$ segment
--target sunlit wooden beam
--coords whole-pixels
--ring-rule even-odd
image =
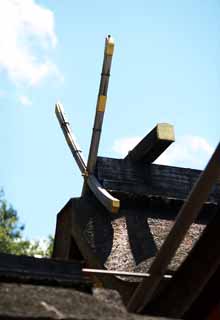
[[[148,134],[130,151],[129,152],[125,159],[128,158],[134,162],[140,161],[144,161],[146,163],[150,163],[155,161],[175,140],[174,127],[171,125],[167,123],[159,123]]]

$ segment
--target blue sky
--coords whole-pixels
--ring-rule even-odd
[[[196,168],[203,168],[219,140],[220,68],[220,6],[219,1],[139,1],[112,1],[108,4],[101,1],[8,0],[0,2],[0,39],[1,43],[0,62],[0,135],[1,141],[0,186],[4,188],[6,198],[17,210],[21,220],[26,225],[25,236],[31,239],[41,238],[54,233],[56,217],[57,213],[71,197],[80,195],[82,184],[80,173],[65,142],[54,113],[54,106],[57,100],[62,102],[77,140],[87,157],[90,141],[103,55],[104,39],[107,34],[111,34],[115,40],[115,46],[107,105],[99,154],[112,157],[122,157],[133,145],[159,122],[167,122],[175,125],[176,143],[157,161],[161,163]]]

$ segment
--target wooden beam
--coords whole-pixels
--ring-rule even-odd
[[[86,175],[86,167],[85,162],[83,158],[81,149],[80,148],[75,141],[75,139],[71,130],[69,122],[66,117],[63,107],[60,102],[55,105],[55,113],[56,115],[64,135],[67,143],[78,166],[82,174],[82,175]]]
[[[120,201],[111,195],[108,191],[103,188],[95,176],[91,174],[89,176],[86,167],[85,162],[82,155],[82,151],[76,143],[71,130],[70,125],[64,113],[64,110],[61,104],[56,104],[55,111],[56,114],[61,127],[69,147],[76,162],[84,178],[86,184],[88,184],[91,190],[99,201],[102,203],[107,210],[113,213],[118,213],[120,206]]]
[[[167,123],[161,123],[156,125],[154,129],[149,133],[135,146],[133,150],[129,151],[129,152],[125,159],[129,159],[133,161],[134,162],[140,161],[144,161],[146,163],[150,163],[156,160],[169,146],[169,145],[175,141],[174,127],[171,125]]]
[[[99,182],[94,175],[89,175],[87,179],[87,183],[93,193],[96,197],[103,205],[108,211],[112,213],[116,213],[119,211],[120,207],[120,200],[114,197],[105,189],[102,186]]]
[[[135,272],[131,272],[112,270],[99,269],[83,268],[82,271],[83,272],[90,274],[98,274],[103,275],[101,274],[110,275],[125,277],[149,278],[150,276],[150,274],[149,273]],[[167,279],[172,279],[172,275],[168,274],[167,274],[162,278]]]
[[[149,306],[148,311],[153,312],[154,315],[159,315],[168,316],[176,318],[185,318],[184,315],[187,312],[191,312],[191,308],[196,300],[200,300],[200,294],[204,295],[203,291],[207,284],[220,266],[220,254],[219,250],[220,246],[219,228],[220,224],[220,212],[218,212],[211,222],[207,225],[199,239],[187,257],[179,268],[174,274],[172,279],[161,294],[155,300],[151,306]],[[198,302],[196,304],[198,311],[194,310],[194,314],[198,314],[205,303],[204,297],[200,305]],[[220,288],[218,288],[218,297],[220,293]],[[208,294],[212,296],[210,289]],[[203,318],[198,316],[198,319]]]
[[[135,291],[128,304],[128,310],[132,312],[141,312],[152,299],[154,296],[162,278],[166,271],[171,260],[191,225],[198,215],[203,204],[207,199],[210,191],[220,174],[220,142],[215,151],[205,169],[202,173],[199,178],[181,209],[171,230],[164,242],[149,270],[151,277],[142,281],[142,282]]]
[[[95,174],[98,180],[101,181],[104,188],[116,194],[117,192],[129,195],[130,194],[137,197],[150,196],[154,196],[179,200],[185,200],[192,188],[201,173],[200,170],[153,164],[149,164],[145,165],[141,163],[134,163],[129,160],[117,159],[102,157],[98,157]],[[220,202],[220,186],[219,182],[212,188],[207,201],[211,203],[216,203]]]
[[[39,285],[51,285],[65,287],[70,287],[81,288],[88,292],[88,289],[91,288],[91,283],[82,271],[82,265],[80,262],[66,261],[44,258],[38,258],[26,256],[18,256],[4,253],[0,253],[0,282],[32,283],[36,283]]]
[[[102,70],[99,91],[97,101],[93,130],[88,158],[87,165],[87,170],[89,174],[93,174],[95,168],[98,151],[101,134],[102,126],[103,122],[106,103],[107,97],[107,93],[111,67],[112,59],[114,48],[114,42],[112,37],[108,36],[105,41],[104,57]]]

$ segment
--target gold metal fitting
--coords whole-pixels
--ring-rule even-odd
[[[98,101],[97,107],[97,111],[102,112],[104,112],[105,111],[106,101],[107,100],[107,96],[101,95],[100,94]]]
[[[114,40],[109,34],[107,38],[106,37],[105,48],[105,54],[111,56],[113,55],[114,49]]]

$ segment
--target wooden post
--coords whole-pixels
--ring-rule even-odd
[[[105,45],[104,58],[102,70],[99,90],[96,108],[96,112],[95,117],[91,141],[89,153],[87,165],[87,170],[89,174],[93,174],[95,168],[98,151],[101,134],[102,127],[105,109],[107,97],[107,93],[110,74],[111,65],[114,48],[114,42],[112,37],[108,36],[105,41]]]
[[[178,247],[184,238],[190,226],[198,215],[203,204],[207,199],[210,191],[220,174],[220,143],[219,143],[206,168],[201,174],[199,178],[181,209],[177,217],[174,225],[164,242],[149,270],[151,277],[142,281],[132,296],[127,306],[129,311],[134,312],[141,312],[143,309],[150,301],[153,297],[164,274],[167,270],[168,266]]]

